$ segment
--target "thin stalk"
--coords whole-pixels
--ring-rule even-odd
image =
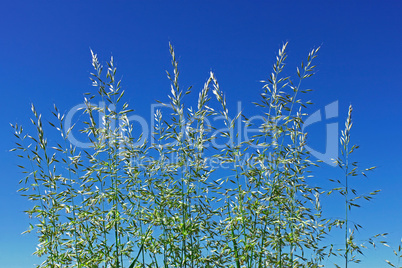
[[[68,169],[70,182],[69,189],[72,209],[74,225],[74,249],[76,257],[76,259],[78,267],[79,268],[81,267],[81,261],[78,252],[78,240],[77,233],[78,233],[77,229],[76,210],[75,204],[74,201],[74,197],[72,193],[73,191],[72,179],[71,170],[71,164],[72,163],[68,162]],[[67,149],[67,143],[65,140],[65,145]]]
[[[348,224],[349,218],[348,220],[349,200],[348,194],[349,190],[348,180],[349,172],[349,155],[350,151],[349,150],[350,132],[352,125],[352,107],[350,104],[349,108],[348,115],[345,125],[345,129],[346,130],[342,131],[341,143],[343,146],[343,151],[342,153],[344,157],[344,162],[339,164],[344,168],[345,176],[345,193],[344,191],[345,199],[345,268],[349,267],[348,266],[349,258],[349,241],[348,228]]]
[[[239,253],[238,255],[238,250],[237,239],[235,235],[233,225],[231,228],[231,234],[232,238],[231,238],[233,245],[235,257],[236,267],[239,268],[241,267],[240,262]],[[230,200],[228,200],[228,213],[230,219],[232,217],[230,211]]]
[[[52,175],[50,168],[51,160],[47,154],[47,142],[44,136],[41,119],[41,115],[37,116],[36,112],[33,107],[34,114],[37,119],[37,126],[36,124],[38,135],[38,142],[43,151],[44,156],[46,161],[46,166],[48,175],[44,175],[50,180],[50,186],[45,186],[50,188],[49,194],[50,198],[53,198],[51,193],[57,193],[57,183],[55,179],[54,174]],[[51,236],[51,246],[52,257],[51,259],[53,267],[55,265],[54,258],[58,261],[59,255],[57,242],[53,240],[55,240],[55,234],[57,234],[57,228],[55,222],[54,202],[51,202],[53,205],[49,210],[51,216],[50,221],[53,228],[53,233]],[[53,247],[55,252],[53,252]]]
[[[69,151],[67,141],[71,129],[67,130],[65,135],[64,132],[64,126],[63,122],[64,120],[64,116],[61,116],[56,106],[54,106],[55,110],[56,113],[53,113],[57,118],[59,121],[59,129],[62,137],[64,141],[65,151],[63,151],[66,155],[66,163],[68,163],[68,173],[70,185],[69,183],[68,187],[70,195],[70,201],[72,208],[73,219],[74,225],[74,251],[76,258],[78,268],[82,267],[81,266],[81,258],[79,257],[78,248],[78,239],[77,235],[78,233],[77,226],[76,209],[73,192],[74,188],[73,184],[73,180],[71,172],[72,167],[71,166],[71,161],[68,161],[68,158],[74,159],[74,157],[73,152],[76,150],[71,147]],[[51,125],[54,127],[53,123]]]

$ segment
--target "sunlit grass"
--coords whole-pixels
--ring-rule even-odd
[[[261,98],[256,104],[260,109],[263,122],[257,125],[248,119],[245,112],[231,117],[226,100],[215,75],[211,72],[199,94],[198,101],[191,107],[184,105],[183,99],[192,89],[180,86],[178,63],[172,45],[170,49],[173,71],[167,73],[171,84],[167,115],[158,109],[155,114],[155,127],[152,132],[154,142],[139,143],[142,137],[133,127],[129,119],[132,111],[124,101],[124,92],[116,78],[116,68],[112,59],[107,63],[105,76],[96,54],[92,53],[92,64],[95,70],[91,77],[96,93],[86,94],[84,113],[86,117],[85,128],[80,130],[92,145],[89,150],[70,145],[69,138],[74,128],[66,129],[65,118],[55,106],[50,126],[60,132],[60,139],[52,145],[48,144],[41,116],[32,104],[34,135],[25,134],[21,126],[14,125],[18,151],[26,177],[21,182],[23,195],[33,202],[34,207],[26,212],[34,219],[30,229],[36,231],[39,243],[35,254],[46,258],[39,267],[282,267],[323,267],[322,263],[332,256],[343,256],[346,268],[349,262],[357,262],[364,246],[357,244],[354,239],[356,224],[352,229],[349,220],[349,211],[359,198],[370,200],[378,191],[362,196],[349,187],[348,180],[360,174],[356,163],[350,161],[350,155],[358,146],[350,147],[351,107],[341,139],[342,157],[334,160],[345,173],[344,181],[334,181],[341,185],[328,192],[308,184],[311,166],[319,165],[310,159],[310,154],[305,148],[307,134],[302,131],[303,120],[308,116],[305,111],[310,102],[304,102],[302,96],[310,91],[303,88],[303,82],[314,74],[314,62],[319,49],[312,49],[305,61],[296,70],[296,79],[284,75],[287,43],[279,51],[271,74],[263,82]],[[345,219],[325,219],[320,202],[321,195],[338,192],[345,196]],[[249,126],[259,128],[260,132],[247,141],[237,142],[239,119]],[[345,235],[344,247],[332,245],[325,239],[334,228],[343,228]],[[207,161],[212,159],[220,164],[220,168],[214,167]],[[225,146],[213,146],[217,140],[224,141]],[[220,118],[224,126],[219,125],[214,118]],[[97,100],[106,105],[93,105]]]

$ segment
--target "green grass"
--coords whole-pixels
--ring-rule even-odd
[[[90,149],[77,148],[68,142],[74,128],[66,129],[65,118],[55,106],[50,126],[60,134],[60,139],[49,145],[46,138],[48,127],[43,126],[41,116],[32,104],[34,135],[26,134],[20,125],[13,125],[18,141],[16,147],[25,177],[21,181],[21,194],[33,202],[33,207],[27,211],[33,222],[29,231],[35,231],[38,237],[38,246],[34,254],[44,257],[44,262],[37,267],[297,267],[322,267],[325,261],[336,256],[344,258],[344,268],[351,262],[358,262],[365,246],[356,243],[355,232],[360,226],[350,224],[350,208],[358,206],[358,198],[369,200],[379,191],[360,196],[349,185],[349,180],[373,168],[359,171],[357,163],[351,161],[351,155],[357,146],[349,146],[352,123],[351,106],[341,138],[341,157],[334,160],[344,172],[344,179],[333,180],[340,186],[328,191],[310,185],[311,168],[321,164],[310,159],[310,154],[305,148],[307,134],[302,131],[303,121],[307,116],[306,109],[311,103],[303,101],[303,96],[311,90],[304,89],[304,81],[314,74],[314,64],[319,48],[311,50],[306,60],[296,69],[296,78],[284,75],[287,43],[278,52],[271,75],[264,81],[260,100],[256,103],[264,122],[257,125],[243,113],[230,117],[225,96],[214,73],[210,74],[194,106],[188,106],[185,97],[192,89],[180,86],[178,64],[173,47],[169,46],[172,59],[172,73],[167,73],[171,86],[169,102],[163,104],[171,110],[166,116],[158,109],[155,114],[155,127],[152,132],[154,142],[139,143],[142,133],[137,133],[129,121],[132,111],[124,101],[124,92],[116,78],[116,68],[112,59],[107,63],[105,76],[96,54],[92,53],[94,72],[90,77],[97,92],[86,94],[84,114],[87,118],[81,131],[92,145]],[[326,219],[319,198],[337,191],[345,197],[345,219]],[[259,128],[259,133],[247,141],[237,142],[238,125],[241,120],[249,127]],[[328,235],[336,229],[344,230],[344,246],[328,243]],[[367,239],[368,244],[374,244],[374,238],[384,234]],[[212,160],[219,164],[221,168],[213,167]],[[104,123],[96,122],[100,114]],[[96,106],[96,100],[106,105]]]

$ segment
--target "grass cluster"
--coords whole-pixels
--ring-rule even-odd
[[[349,212],[360,198],[371,199],[378,191],[362,196],[349,187],[349,180],[360,173],[356,163],[349,157],[358,146],[350,146],[350,131],[352,126],[351,107],[341,139],[341,157],[334,160],[344,172],[344,177],[334,181],[340,186],[328,191],[309,185],[308,180],[314,163],[305,147],[307,135],[302,128],[309,102],[303,102],[301,96],[309,91],[303,89],[302,82],[314,74],[314,60],[319,49],[313,49],[298,69],[296,79],[283,75],[287,55],[286,44],[279,50],[271,75],[265,81],[258,106],[264,119],[258,126],[244,114],[230,116],[225,97],[214,74],[210,74],[193,107],[185,106],[183,100],[191,88],[183,90],[179,83],[179,71],[174,49],[170,46],[173,71],[167,74],[171,82],[169,102],[164,104],[172,112],[166,115],[159,110],[155,114],[155,127],[152,132],[154,142],[141,142],[142,136],[130,123],[131,110],[123,100],[124,92],[116,78],[116,68],[112,59],[107,64],[106,76],[96,54],[92,53],[93,74],[91,78],[97,92],[85,96],[85,126],[81,131],[92,145],[88,150],[74,146],[68,141],[74,127],[67,128],[65,116],[54,106],[54,119],[48,123],[61,135],[52,145],[48,142],[41,116],[32,104],[34,135],[26,134],[20,125],[13,125],[18,140],[16,149],[24,164],[20,166],[27,175],[21,181],[21,193],[35,204],[26,212],[34,220],[28,232],[35,230],[39,241],[35,254],[43,257],[44,262],[37,267],[282,267],[320,267],[329,258],[340,255],[346,268],[350,262],[358,262],[363,246],[355,241],[354,231],[360,227],[349,223]],[[323,217],[320,196],[337,192],[345,197],[345,218],[336,219]],[[251,139],[238,143],[236,138],[239,133],[238,123],[240,119],[248,126],[254,125],[260,132]],[[333,245],[326,240],[331,231],[338,228],[344,231],[344,245]],[[225,127],[211,124],[218,116]],[[215,147],[217,139],[226,146]],[[96,100],[106,104],[102,106],[93,105]],[[212,158],[221,168],[211,165]]]

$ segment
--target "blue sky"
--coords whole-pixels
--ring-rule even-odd
[[[28,217],[22,212],[31,205],[16,193],[18,182],[22,175],[17,167],[18,158],[8,151],[15,140],[9,123],[29,124],[31,101],[45,115],[50,113],[54,102],[64,112],[82,101],[84,92],[92,90],[89,74],[92,70],[90,62],[90,49],[97,53],[103,62],[113,55],[126,93],[126,99],[139,115],[149,118],[149,105],[158,100],[166,101],[170,90],[165,70],[170,68],[169,42],[173,43],[180,62],[182,85],[192,85],[195,91],[200,89],[207,78],[210,70],[214,71],[227,98],[230,108],[235,109],[237,101],[241,100],[245,107],[251,107],[250,102],[258,100],[262,85],[259,81],[268,77],[277,51],[283,42],[289,41],[288,69],[295,68],[313,47],[322,46],[317,62],[317,74],[305,85],[315,90],[309,96],[318,110],[335,101],[339,101],[339,116],[336,120],[342,129],[349,104],[354,106],[352,140],[361,146],[355,156],[362,166],[379,166],[367,179],[356,185],[363,192],[381,188],[381,194],[372,202],[363,204],[363,208],[351,211],[354,219],[365,227],[361,237],[381,232],[390,232],[389,241],[395,248],[402,235],[402,202],[400,196],[402,192],[401,123],[402,86],[400,82],[402,66],[402,21],[401,17],[402,3],[397,1],[153,1],[3,1],[0,5],[0,97],[2,101],[0,121],[0,159],[2,174],[0,192],[0,266],[9,268],[30,267],[39,260],[31,256],[36,244],[34,235],[20,235],[28,225]],[[376,251],[368,250],[361,267],[385,267],[384,259],[394,260],[390,250],[381,249]],[[315,140],[310,141],[318,150],[324,151],[325,122],[310,129]],[[323,180],[337,173],[329,168],[317,173]],[[336,203],[328,201],[329,208],[336,210]]]

